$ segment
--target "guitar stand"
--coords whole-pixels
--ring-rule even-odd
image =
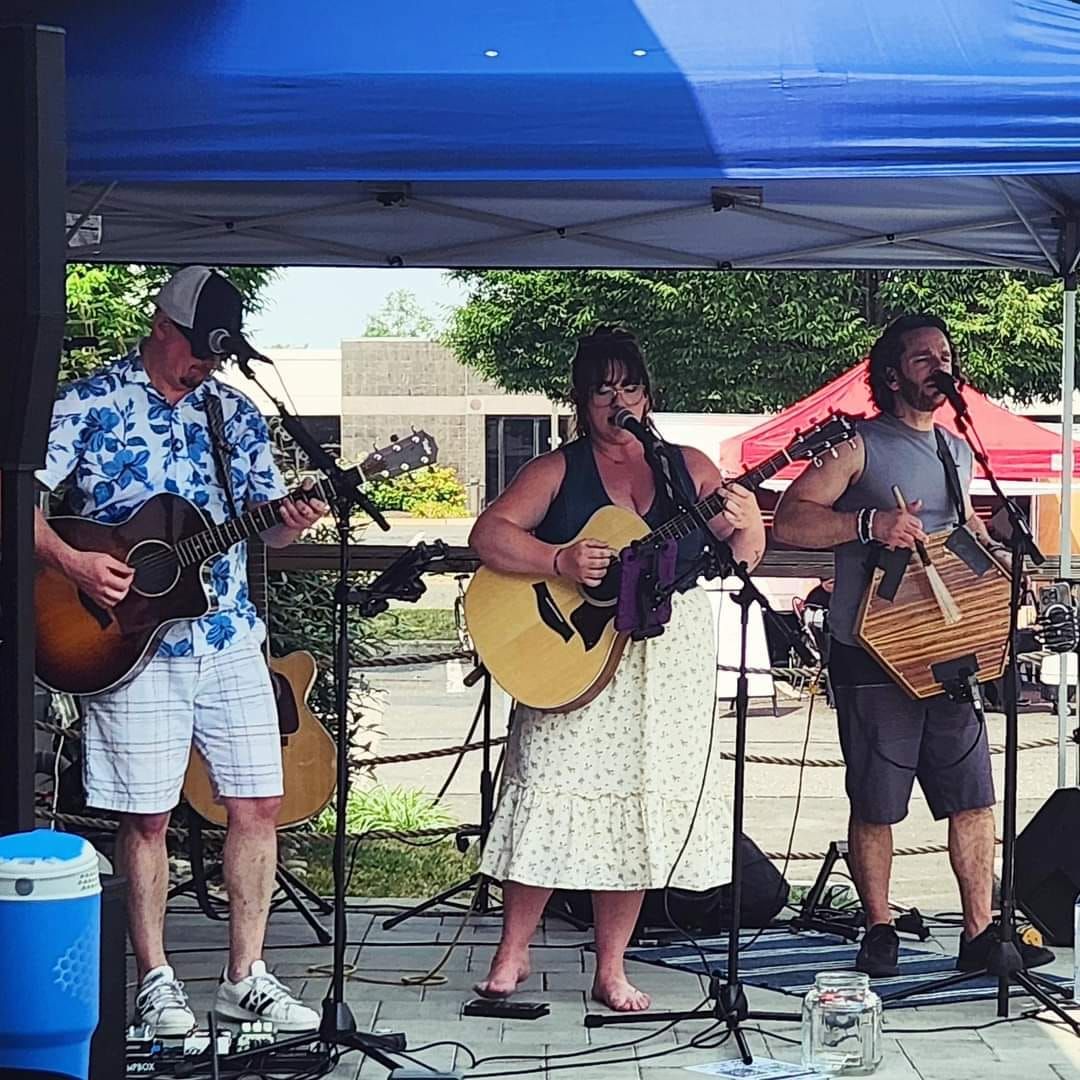
[[[228,903],[210,897],[207,885],[208,879],[223,870],[221,862],[206,863],[202,832],[206,821],[189,806],[188,811],[188,850],[192,877],[171,888],[168,894],[168,900],[189,893],[193,895],[199,908],[206,917],[216,921],[227,920]],[[310,908],[314,907],[322,915],[330,914],[334,908],[291,871],[279,859],[275,871],[276,888],[284,895],[271,900],[270,913],[289,905],[301,915],[314,932],[317,943],[324,946],[330,943],[331,937]]]
[[[490,674],[482,664],[478,663],[464,680],[465,686],[471,686],[482,680],[481,694],[476,716],[482,723],[482,755],[480,779],[480,813],[478,826],[460,829],[455,836],[460,852],[466,850],[469,837],[476,837],[478,848],[482,852],[486,843],[494,811],[495,793],[494,773],[491,767],[491,704],[492,682]],[[493,903],[490,890],[498,884],[477,871],[462,881],[383,922],[383,929],[391,929],[411,917],[425,915],[435,907],[445,906],[464,914],[494,915],[502,913],[502,905]],[[457,903],[453,898],[472,892],[474,897],[470,904]]]

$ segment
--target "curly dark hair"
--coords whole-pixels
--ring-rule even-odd
[[[898,370],[905,345],[906,335],[913,331],[926,328],[937,329],[944,335],[949,344],[953,359],[953,375],[960,377],[959,357],[945,321],[936,316],[921,313],[904,315],[895,319],[887,326],[870,350],[870,359],[867,379],[874,404],[882,413],[892,413],[894,409],[895,392],[888,384]]]
[[[651,403],[652,395],[650,378],[642,351],[635,336],[623,328],[602,324],[579,339],[572,364],[572,381],[571,400],[575,408],[575,423],[577,435],[589,436],[588,403],[593,390],[610,380],[617,371],[621,371],[626,380],[639,383],[644,387],[647,400]]]

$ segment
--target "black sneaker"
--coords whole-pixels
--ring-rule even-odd
[[[896,931],[891,924],[876,924],[864,934],[855,962],[855,969],[875,979],[899,975],[898,960],[899,939]]]
[[[991,947],[998,942],[998,925],[994,921],[983,931],[970,941],[961,935],[956,968],[961,971],[976,971],[986,967]],[[1040,967],[1055,961],[1055,954],[1047,948],[1024,941],[1017,937],[1016,942],[1025,970]]]

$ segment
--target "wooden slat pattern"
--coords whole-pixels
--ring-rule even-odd
[[[980,578],[964,562],[943,546],[950,535],[948,531],[932,535],[927,545],[930,556],[962,614],[961,622],[947,626],[929,588],[927,577],[916,557],[909,562],[895,598],[890,602],[879,597],[876,590],[884,571],[877,570],[858,617],[859,636],[865,645],[913,697],[925,698],[943,691],[930,666],[974,653],[978,661],[978,681],[991,681],[1003,675],[1006,657],[1009,625],[1009,578],[997,564]]]

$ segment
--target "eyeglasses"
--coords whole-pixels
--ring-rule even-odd
[[[628,406],[637,405],[645,395],[645,388],[643,384],[634,383],[615,386],[608,384],[603,384],[592,389],[593,401],[600,405],[609,405],[614,402],[616,395],[621,395],[622,402]]]

